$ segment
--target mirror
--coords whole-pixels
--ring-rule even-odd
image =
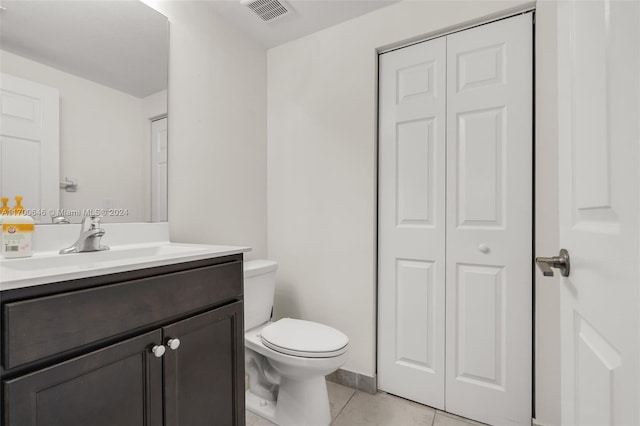
[[[137,0],[50,1],[0,0],[0,196],[9,198],[9,207],[13,207],[15,194],[22,196],[24,209],[38,223],[52,223],[53,217],[63,215],[72,223],[79,223],[84,215],[101,214],[104,222],[131,222],[166,221],[167,199],[167,133],[168,19],[157,11]]]

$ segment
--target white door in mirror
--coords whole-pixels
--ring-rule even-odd
[[[0,73],[0,194],[11,199],[16,195],[23,195],[25,214],[39,216],[35,219],[41,222],[50,210],[58,210],[60,196],[59,183],[59,93],[57,89],[7,74]],[[45,158],[49,161],[39,161]]]
[[[167,209],[168,205],[167,195],[168,189],[167,161],[168,157],[167,147],[168,143],[167,124],[167,117],[151,122],[152,129],[151,131],[152,137],[151,152],[152,184],[152,221],[157,222],[168,221]]]

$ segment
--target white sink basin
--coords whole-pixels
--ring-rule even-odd
[[[243,247],[189,244],[180,244],[167,242],[142,245],[130,245],[112,246],[110,250],[95,252],[64,254],[53,252],[36,253],[32,258],[10,259],[0,259],[0,291],[31,286],[140,269],[193,261],[242,253],[251,249]]]
[[[74,267],[84,269],[95,267],[96,264],[108,262],[136,262],[145,258],[150,258],[198,254],[200,252],[206,251],[206,246],[196,246],[173,244],[160,245],[141,247],[121,247],[110,250],[93,252],[88,252],[68,254],[47,255],[40,257],[35,257],[20,259],[15,259],[2,264],[4,268],[22,271],[31,271],[45,269],[67,268]]]

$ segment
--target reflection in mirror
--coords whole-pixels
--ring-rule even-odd
[[[39,223],[52,223],[55,216],[64,215],[73,223],[79,223],[84,215],[101,214],[104,222],[167,221],[167,92],[168,70],[168,21],[163,15],[139,1],[96,0],[92,1],[46,1],[0,0],[0,95],[0,196],[9,198],[10,208],[16,195],[22,196],[24,209]]]

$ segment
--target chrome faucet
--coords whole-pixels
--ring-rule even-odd
[[[82,220],[80,234],[78,240],[71,246],[60,250],[59,254],[65,254],[85,252],[109,250],[108,246],[100,244],[100,239],[105,235],[105,230],[100,227],[100,217],[94,216],[87,216]]]
[[[52,223],[55,224],[70,224],[70,221],[65,217],[61,215],[53,217],[52,218]]]

